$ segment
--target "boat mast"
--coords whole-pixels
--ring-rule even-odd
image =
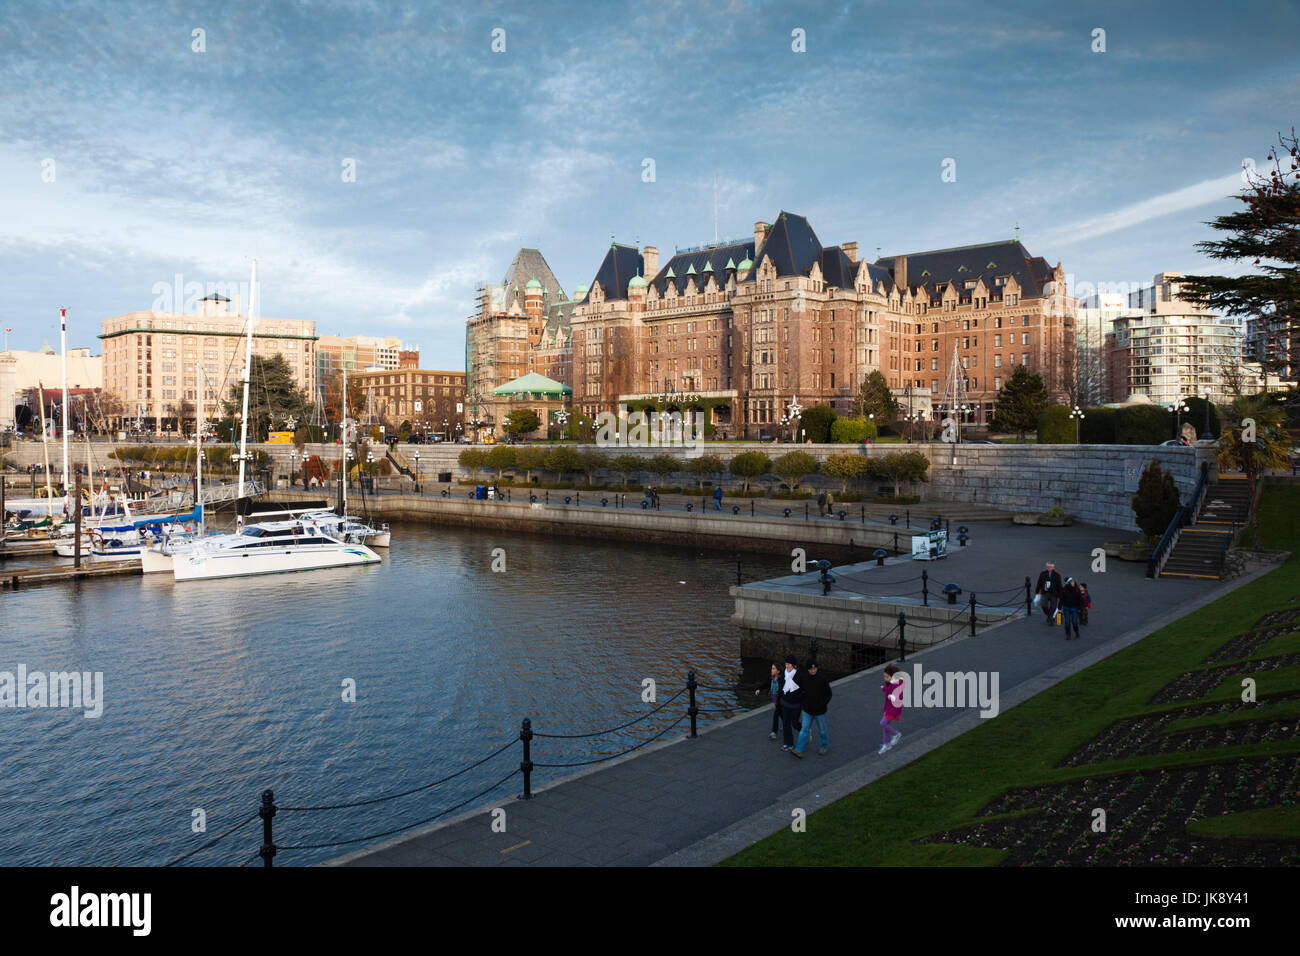
[[[349,433],[348,422],[348,403],[346,365],[342,367],[342,404],[343,412],[342,433],[343,437],[341,457],[342,485],[342,518],[347,516],[347,490],[349,477],[348,452]]]
[[[62,449],[63,455],[62,476],[63,486],[67,495],[70,485],[69,481],[68,400],[66,326],[66,308],[60,308],[61,332],[62,418],[62,428],[63,432]],[[78,501],[76,507],[81,507]]]
[[[196,472],[195,505],[199,513],[199,534],[201,539],[204,533],[204,522],[205,516],[202,504],[202,433],[203,411],[203,372],[201,362],[196,353]]]
[[[52,500],[52,490],[50,481],[48,443],[48,423],[46,418],[42,383],[38,381],[38,399],[42,430],[43,454],[47,504],[47,515],[53,519]]]
[[[251,353],[253,337],[253,327],[257,297],[256,282],[257,262],[254,258],[252,265],[249,311],[247,328],[246,352],[244,369],[240,448],[239,458],[238,501],[244,497],[248,414],[251,367]],[[242,516],[238,514],[238,503],[237,507],[237,528],[242,529],[243,521]]]

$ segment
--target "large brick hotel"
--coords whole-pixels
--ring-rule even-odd
[[[806,218],[783,211],[773,223],[756,222],[753,238],[681,250],[661,265],[657,248],[611,244],[589,287],[580,286],[567,298],[538,250],[522,250],[501,285],[485,285],[467,331],[468,392],[471,405],[511,379],[533,370],[572,387],[574,407],[586,414],[625,409],[630,401],[662,399],[684,406],[703,398],[718,429],[730,438],[773,433],[792,399],[805,409],[822,403],[848,415],[858,386],[870,372],[880,369],[905,408],[928,415],[948,402],[954,351],[961,369],[962,400],[974,409],[967,421],[988,421],[998,389],[1020,364],[1042,375],[1055,402],[1066,400],[1067,359],[1074,351],[1074,300],[1066,295],[1064,270],[1032,255],[1016,240],[861,260],[856,241],[824,247]]]

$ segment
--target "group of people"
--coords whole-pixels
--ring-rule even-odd
[[[782,750],[801,760],[811,741],[812,729],[816,727],[819,737],[818,755],[826,755],[829,745],[827,714],[833,691],[828,678],[820,672],[815,659],[809,659],[801,669],[795,656],[786,656],[783,670],[778,664],[772,663],[768,691],[774,709],[769,740],[776,740],[780,730],[783,737]],[[884,708],[880,723],[882,731],[882,744],[878,753],[883,754],[897,744],[902,735],[895,725],[901,720],[903,680],[897,667],[892,664],[885,668],[882,692],[885,696]],[[755,691],[756,696],[763,692],[760,688]]]
[[[817,497],[817,501],[819,508],[819,515],[833,515],[834,503],[833,493],[829,492],[820,492]]]
[[[1055,625],[1058,609],[1067,640],[1080,638],[1080,624],[1087,625],[1091,602],[1086,583],[1076,582],[1073,577],[1066,577],[1063,581],[1061,574],[1055,570],[1054,562],[1049,561],[1038,577],[1033,601],[1044,613],[1046,623],[1050,626]]]

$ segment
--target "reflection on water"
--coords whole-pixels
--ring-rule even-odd
[[[642,679],[657,680],[660,703],[683,687],[688,667],[703,684],[725,686],[758,677],[762,663],[743,670],[726,587],[735,582],[735,558],[725,553],[397,525],[393,547],[381,566],[178,585],[162,576],[91,580],[0,594],[0,670],[103,671],[105,703],[99,720],[65,710],[0,709],[4,772],[0,787],[0,864],[156,864],[194,848],[255,812],[260,791],[272,787],[281,806],[333,804],[400,791],[452,773],[516,736],[524,716],[542,733],[579,733],[609,727],[645,713]],[[481,791],[519,764],[516,745],[486,765],[435,789],[363,808],[276,817],[276,842],[283,845],[327,843],[377,833],[426,818]],[[685,697],[651,718],[606,738],[534,741],[533,759],[540,763],[571,762],[616,752],[665,728],[685,712]],[[261,838],[257,821],[193,862],[236,865],[251,858]],[[276,865],[309,864],[357,847],[282,852]],[[779,574],[789,565],[779,557],[745,555],[746,574]],[[701,707],[755,700],[750,694],[701,693]],[[190,831],[195,808],[207,812],[207,835]],[[490,571],[495,547],[505,548],[506,572]],[[347,680],[355,681],[357,703],[341,700]],[[539,784],[566,771],[535,771]],[[517,777],[496,793],[519,792]]]

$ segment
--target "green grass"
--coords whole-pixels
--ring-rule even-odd
[[[972,822],[979,810],[1007,789],[1134,769],[1153,769],[1235,757],[1297,752],[1293,741],[1205,751],[1134,757],[1081,767],[1056,767],[1060,761],[1119,719],[1182,708],[1151,707],[1145,703],[1177,674],[1204,668],[1204,658],[1232,636],[1246,632],[1267,611],[1292,606],[1289,599],[1300,593],[1300,559],[1293,557],[1274,571],[1166,627],[879,780],[810,816],[804,834],[783,830],[727,860],[722,865],[853,865],[964,866],[997,864],[1005,854],[977,848],[913,844],[916,839]],[[1300,551],[1300,486],[1269,486],[1261,503],[1260,522],[1264,548]],[[1300,688],[1300,667],[1255,673],[1261,696]],[[1240,695],[1240,676],[1251,673],[1247,664],[1239,676],[1224,681],[1205,700]],[[1288,834],[1300,834],[1300,827],[1292,826]]]
[[[1193,821],[1188,827],[1189,831],[1198,835],[1214,837],[1248,837],[1270,839],[1300,839],[1300,805],[1288,804],[1260,810],[1251,810]]]

